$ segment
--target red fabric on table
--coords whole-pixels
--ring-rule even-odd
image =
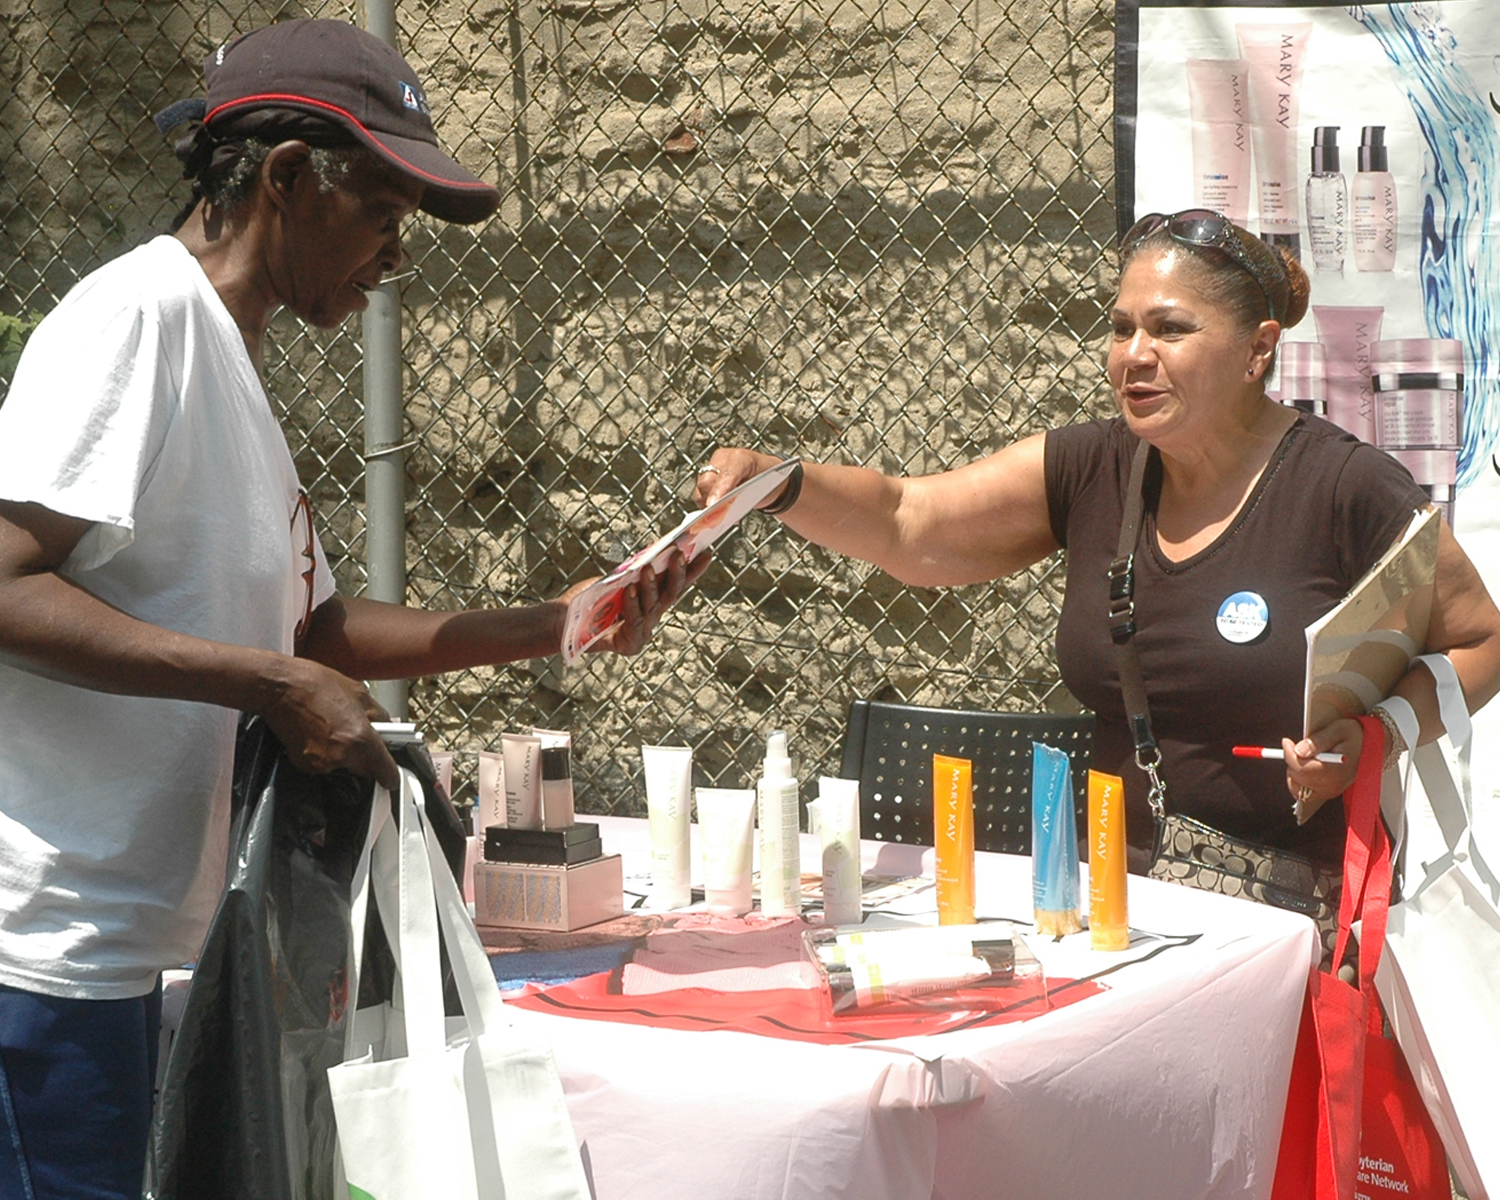
[[[1047,996],[1007,1000],[1003,989],[968,989],[948,995],[944,1001],[959,1008],[831,1018],[822,991],[791,989],[728,993],[692,988],[643,996],[611,993],[611,973],[601,973],[511,998],[506,1002],[536,1011],[690,1031],[729,1030],[820,1044],[845,1044],[936,1033],[1024,1020],[1098,994],[1105,986],[1091,980],[1047,979]]]

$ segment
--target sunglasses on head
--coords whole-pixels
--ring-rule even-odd
[[[1172,214],[1153,213],[1140,218],[1127,232],[1121,242],[1121,253],[1126,252],[1136,243],[1164,228],[1173,240],[1186,245],[1219,250],[1230,258],[1256,281],[1266,300],[1271,315],[1278,320],[1282,319],[1273,284],[1267,277],[1264,267],[1251,259],[1244,249],[1236,226],[1222,214],[1207,209],[1191,209]]]

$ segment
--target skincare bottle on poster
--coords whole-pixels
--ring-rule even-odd
[[[1453,339],[1401,339],[1375,342],[1371,348],[1371,372],[1376,412],[1376,443],[1408,468],[1414,479],[1442,509],[1451,527],[1458,455],[1462,442],[1464,370],[1464,344]]]
[[[1339,127],[1321,126],[1315,128],[1309,175],[1306,184],[1306,216],[1312,255],[1316,270],[1342,273],[1345,254],[1345,234],[1348,218],[1348,196],[1344,177],[1341,172],[1337,135]]]
[[[1354,178],[1352,208],[1353,241],[1355,265],[1361,272],[1388,272],[1393,270],[1397,243],[1397,205],[1394,179],[1388,168],[1388,154],[1384,142],[1385,126],[1368,126],[1363,128],[1357,160],[1358,170]]]
[[[768,735],[762,775],[757,785],[758,817],[760,837],[760,889],[761,911],[764,916],[795,916],[799,914],[801,872],[798,788],[788,753],[786,732],[776,729]]]
[[[1278,346],[1279,377],[1282,403],[1317,416],[1326,418],[1328,410],[1324,348],[1320,342],[1287,341]]]

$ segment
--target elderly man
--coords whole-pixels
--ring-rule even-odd
[[[324,329],[367,307],[367,293],[401,262],[400,225],[416,210],[466,224],[491,215],[498,193],[440,151],[419,80],[396,51],[342,22],[295,20],[251,32],[206,60],[207,101],[169,109],[162,124],[193,123],[177,147],[195,191],[175,234],[157,238],[87,276],[33,334],[0,415],[0,1102],[0,1196],[138,1196],[149,1113],[161,970],[194,958],[221,888],[236,710],[263,714],[298,764],[316,771],[344,767],[394,786],[395,766],[369,721],[383,715],[358,680],[414,676],[556,652],[565,605],[435,614],[338,596],[312,527],[310,510],[258,375],[267,323],[279,306]],[[679,555],[660,586],[647,574],[609,648],[633,653],[690,577]]]

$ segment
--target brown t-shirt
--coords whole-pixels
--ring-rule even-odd
[[[1305,627],[1337,604],[1399,535],[1426,497],[1396,460],[1317,417],[1298,415],[1233,524],[1208,548],[1178,564],[1160,554],[1154,516],[1160,485],[1160,459],[1153,454],[1147,475],[1145,515],[1135,562],[1136,639],[1155,735],[1162,749],[1168,808],[1235,835],[1338,864],[1342,855],[1343,817],[1339,802],[1327,803],[1305,827],[1296,825],[1281,763],[1233,758],[1232,745],[1280,746],[1281,737],[1301,735],[1306,652]],[[1135,766],[1108,626],[1108,567],[1117,547],[1130,464],[1137,442],[1121,418],[1054,429],[1045,436],[1045,473],[1052,532],[1067,555],[1067,583],[1056,641],[1061,676],[1075,696],[1098,715],[1092,760],[1096,769],[1125,777],[1132,865],[1141,869],[1153,832],[1144,775]],[[1229,598],[1246,591],[1261,598],[1269,614],[1263,633],[1239,645],[1219,633],[1218,613]]]

